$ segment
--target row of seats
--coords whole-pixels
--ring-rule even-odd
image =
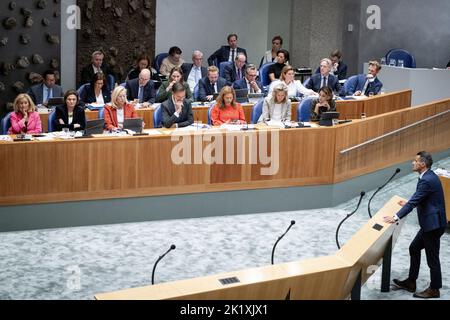
[[[297,121],[301,122],[305,122],[310,121],[310,113],[312,98],[308,98],[303,100],[298,107],[298,117]],[[256,124],[258,121],[262,113],[263,103],[265,100],[261,99],[253,106],[251,118],[251,123]],[[154,128],[162,128],[162,110],[160,105],[154,112],[153,116]],[[12,112],[10,112],[2,119],[1,124],[1,134],[4,135],[8,134],[8,131],[11,125],[10,119]],[[48,121],[48,132],[54,132],[53,124],[55,120],[56,111],[55,113],[54,111],[49,114]],[[208,110],[208,124],[211,125],[211,111],[214,106],[213,104]],[[104,109],[100,109],[98,113],[98,118],[103,119]]]

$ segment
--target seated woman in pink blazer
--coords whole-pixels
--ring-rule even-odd
[[[38,112],[36,112],[36,108],[31,98],[28,94],[19,94],[16,98],[14,102],[14,111],[11,115],[10,122],[11,120],[11,126],[7,134],[27,134],[41,133],[42,131],[41,121]]]

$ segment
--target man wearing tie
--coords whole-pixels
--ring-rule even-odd
[[[224,71],[224,78],[226,79],[227,83],[228,86],[232,86],[234,82],[243,79],[245,72],[246,57],[243,53],[239,53],[235,58],[234,63],[225,66]]]
[[[186,96],[186,90],[182,83],[177,82],[173,85],[172,90],[172,96],[161,105],[162,111],[162,123],[165,128],[180,128],[188,126],[193,124],[193,114],[192,110],[191,101],[185,98]]]
[[[55,84],[56,81],[55,72],[51,70],[46,70],[43,75],[43,83],[38,85],[32,86],[28,91],[28,93],[32,99],[35,105],[40,105],[47,106],[49,98],[63,97],[63,90],[61,86]]]
[[[202,66],[203,58],[203,53],[197,50],[193,52],[192,59],[193,63],[184,63],[181,68],[183,72],[184,81],[188,83],[190,88],[191,92],[194,92],[195,87],[198,83],[200,79],[207,76],[207,69]]]
[[[237,40],[238,38],[236,34],[231,34],[227,36],[228,46],[223,46],[211,55],[208,59],[208,63],[211,67],[213,65],[220,66],[220,62],[227,62],[225,61],[233,62],[239,53],[243,53],[247,57],[246,50],[237,46]]]
[[[418,153],[412,163],[412,169],[420,175],[416,191],[408,202],[400,201],[399,205],[403,207],[399,211],[394,217],[385,216],[383,220],[387,223],[394,223],[408,215],[413,209],[417,207],[417,211],[420,229],[409,247],[410,261],[409,277],[402,281],[394,278],[393,282],[400,288],[412,292],[416,292],[416,283],[419,273],[421,258],[421,251],[425,248],[426,259],[430,269],[431,281],[429,287],[422,292],[418,293],[414,293],[413,297],[422,298],[439,298],[440,294],[439,290],[442,286],[442,279],[439,255],[440,247],[440,239],[444,232],[447,224],[444,195],[442,186],[438,177],[431,169],[433,161],[430,153],[423,151]]]
[[[212,101],[214,97],[214,94],[218,94],[223,87],[226,86],[226,79],[219,77],[219,72],[218,68],[214,66],[210,66],[208,69],[208,75],[200,80],[198,85],[199,89],[198,97],[200,101],[204,102],[208,101]]]
[[[381,81],[377,77],[378,74],[382,67],[377,61],[369,61],[368,75],[362,74],[357,76],[355,81],[351,81],[347,86],[347,91],[344,95],[350,95],[359,96],[363,95],[367,96],[372,95],[376,95],[380,92],[383,85]]]
[[[140,103],[144,108],[154,103],[156,98],[156,94],[154,86],[152,81],[150,81],[151,73],[149,69],[143,69],[140,73],[138,78],[130,80],[126,82],[127,96],[128,100]]]
[[[235,89],[247,89],[249,94],[255,93],[257,94],[261,94],[262,92],[261,87],[262,89],[262,84],[258,81],[256,80],[257,76],[257,69],[254,65],[250,64],[246,67],[245,72],[245,76],[244,78],[240,80],[236,80],[233,85],[234,90]]]
[[[330,73],[331,71],[332,63],[330,59],[326,58],[321,60],[320,67],[320,73],[312,75],[311,77],[307,82],[305,86],[306,88],[311,89],[316,92],[319,92],[320,89],[324,87],[328,87],[335,92],[339,92],[341,88],[338,78]]]

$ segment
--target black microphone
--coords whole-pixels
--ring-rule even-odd
[[[401,170],[400,168],[397,168],[394,173],[387,181],[385,184],[379,187],[378,188],[374,193],[369,200],[368,205],[368,213],[370,218],[372,218],[370,205],[372,200],[378,192],[386,186]]]
[[[176,247],[173,243],[170,248],[162,255],[158,258],[153,267],[152,276],[152,286],[154,283],[154,276],[156,267],[159,262],[172,250],[176,249]]]
[[[357,211],[361,203],[362,199],[365,195],[365,193],[363,190],[360,194],[360,197],[356,208],[352,213],[348,214],[347,215],[339,224],[336,231],[336,243],[339,250],[341,248],[339,242],[338,238],[339,232],[341,225]]]
[[[292,220],[289,226],[283,235],[280,236],[274,245],[272,250],[271,261],[272,266],[274,263],[274,255],[276,247],[279,242],[287,233],[290,229],[295,223],[295,222],[296,221]]]

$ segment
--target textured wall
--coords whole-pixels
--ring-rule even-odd
[[[424,67],[428,68],[437,67],[441,68],[445,67],[450,58],[450,0],[431,0],[427,1],[417,0],[398,0],[394,1],[382,0],[363,0],[361,3],[361,29],[359,45],[359,68],[362,69],[363,63],[374,58],[379,59],[386,54],[389,49],[394,48],[403,48],[411,52],[416,58],[417,67]],[[381,7],[381,30],[368,30],[365,26],[367,17],[366,10],[368,6],[373,4]]]
[[[80,74],[82,68],[90,63],[92,51],[101,50],[105,53],[105,60],[114,70],[118,77],[117,82],[119,82],[127,73],[138,55],[145,51],[150,57],[154,55],[155,23],[155,0],[129,0],[125,1],[121,0],[78,0],[77,3],[81,10],[81,28],[77,33],[77,83],[79,82]]]
[[[36,81],[40,80],[39,75],[51,68],[59,71],[60,65],[60,4],[58,0],[17,0],[15,1],[0,1],[0,118],[8,112],[7,103],[12,102],[18,93],[27,91],[33,83],[30,79],[31,74]]]

